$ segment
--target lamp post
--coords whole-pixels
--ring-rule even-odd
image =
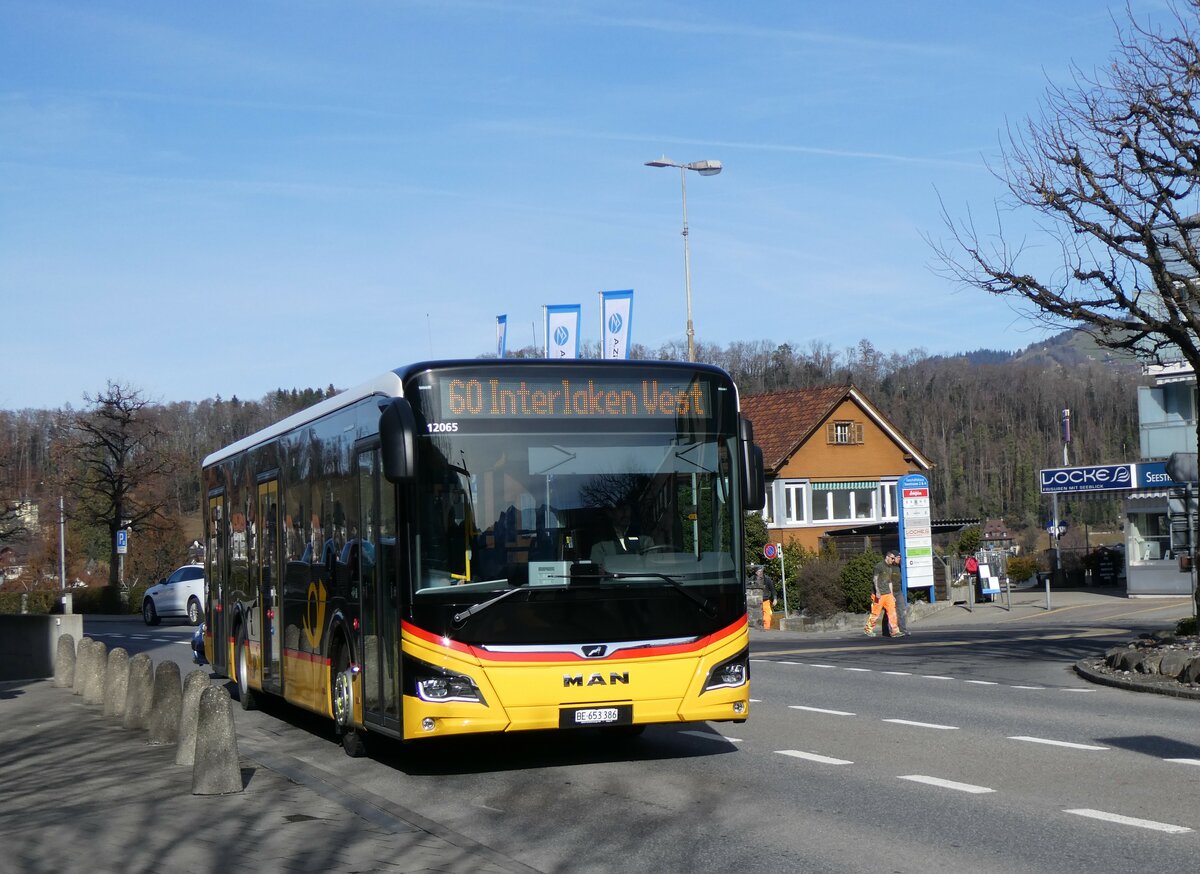
[[[646,162],[645,166],[656,167],[670,167],[679,168],[681,175],[682,203],[683,207],[683,230],[686,302],[687,308],[687,341],[688,361],[695,362],[694,331],[692,313],[692,303],[686,198],[686,171],[691,170],[706,176],[716,175],[722,171],[722,163],[718,160],[705,160],[682,164],[671,161],[665,157]]]

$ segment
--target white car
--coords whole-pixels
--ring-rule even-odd
[[[146,625],[158,625],[163,617],[186,618],[192,626],[199,625],[203,618],[203,605],[205,581],[203,565],[191,564],[177,569],[168,577],[146,591],[142,607],[142,614]]]

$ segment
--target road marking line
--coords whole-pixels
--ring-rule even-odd
[[[887,675],[900,676],[912,676],[912,672],[896,671],[884,671],[880,672]]]
[[[843,711],[806,706],[798,705],[789,705],[789,709],[794,709],[817,713],[840,716],[855,716],[855,713]]]
[[[1065,813],[1121,824],[1176,834],[1191,832],[1192,828],[1142,819],[1090,809],[1066,809]]]
[[[779,664],[786,665],[790,665],[794,666],[802,664],[802,663],[791,661],[780,661]]]
[[[969,684],[991,686],[995,686],[1000,683],[991,681],[967,680],[963,683]]]
[[[824,764],[837,765],[849,765],[854,763],[851,761],[794,750],[778,750],[778,754]]]
[[[923,678],[939,680],[953,680],[956,678],[952,677],[939,675],[922,675]]]
[[[1063,688],[1058,690],[1062,692],[1081,693],[1092,693],[1098,690],[1093,689],[1075,688]]]
[[[927,723],[893,718],[894,719],[883,719],[882,721],[890,723],[904,725],[942,730],[958,730],[957,726]]]
[[[900,775],[899,779],[926,784],[973,794],[982,794],[996,792],[992,788],[963,783],[924,775]]]
[[[803,656],[808,657],[814,654],[826,654],[856,652],[870,652],[878,655],[879,642],[869,644],[850,644],[841,646],[789,648],[757,653],[759,657],[798,657]],[[1039,641],[1080,640],[1103,636],[1129,634],[1129,628],[1113,627],[1105,627],[1065,633],[1035,634],[1007,638],[1006,642],[1010,644],[1021,642]],[[991,645],[992,641],[973,636],[967,638],[944,641],[923,640],[919,643],[889,642],[888,647],[889,651],[907,648],[979,647]],[[1027,617],[1014,617],[1021,620]],[[1012,620],[997,620],[1001,622]]]
[[[1200,766],[1200,759],[1182,758],[1168,758],[1163,761],[1174,763],[1191,765]]]
[[[708,740],[717,740],[732,743],[739,743],[743,741],[738,738],[729,737],[714,733],[695,730],[684,730],[679,733]]]
[[[1043,690],[1047,687],[1040,686],[1026,685],[1014,685],[1010,687],[1015,689],[1034,690]]]
[[[751,703],[762,703],[762,699],[758,699],[750,698],[749,701]]]
[[[836,665],[826,664],[809,664],[808,667],[821,668],[831,669],[837,667]]]
[[[859,667],[848,667],[843,669],[850,672],[873,672],[872,669],[863,668]]]
[[[1102,751],[1110,749],[1104,746],[1062,741],[1028,736],[1011,736],[1007,739],[1075,749]]]

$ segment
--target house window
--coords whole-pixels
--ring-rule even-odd
[[[785,482],[783,486],[784,506],[784,524],[796,524],[805,522],[807,505],[806,494],[806,483],[800,482]]]
[[[838,445],[855,445],[864,443],[863,423],[846,420],[836,420],[828,423],[827,428],[827,443]]]
[[[898,519],[897,484],[894,480],[890,482],[881,482],[879,488],[879,516],[880,520]]]
[[[773,524],[775,519],[775,504],[774,483],[769,483],[765,491],[765,501],[762,516],[765,522],[769,525]]]
[[[811,518],[814,522],[849,522],[875,519],[878,511],[877,501],[879,486],[878,482],[837,482],[833,483],[812,483]]]

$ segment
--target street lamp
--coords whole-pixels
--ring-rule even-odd
[[[686,198],[686,171],[693,170],[704,176],[720,174],[722,167],[720,160],[705,160],[682,164],[671,161],[665,157],[646,162],[646,166],[659,168],[664,167],[672,167],[680,169],[681,179],[683,214],[683,230],[686,301],[687,307],[687,341],[688,361],[695,362],[694,331],[692,313],[692,303]]]

